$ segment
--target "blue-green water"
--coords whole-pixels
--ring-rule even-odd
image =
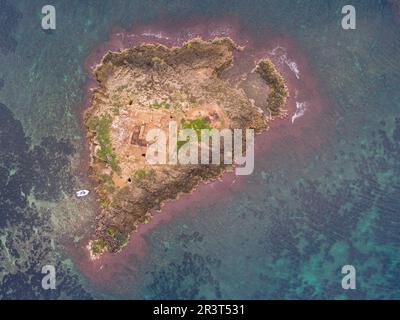
[[[341,9],[345,1],[245,1],[52,1],[57,10],[57,30],[44,33],[40,28],[41,8],[46,1],[0,1],[0,226],[0,297],[5,298],[173,298],[238,298],[255,299],[278,298],[313,299],[373,298],[386,299],[400,297],[400,216],[400,21],[387,1],[352,1],[357,11],[357,30],[341,30]],[[160,17],[222,16],[226,14],[235,16],[248,34],[258,41],[280,35],[293,39],[305,55],[317,83],[319,92],[327,103],[313,127],[305,127],[300,139],[288,133],[275,141],[271,151],[257,158],[254,174],[245,180],[245,186],[231,199],[198,204],[145,234],[147,249],[145,259],[138,264],[135,256],[130,257],[133,268],[126,267],[115,276],[114,285],[120,292],[94,286],[78,269],[64,248],[63,241],[82,212],[69,196],[82,182],[73,175],[72,166],[83,147],[84,135],[79,125],[79,107],[83,101],[85,74],[82,63],[92,47],[106,40],[113,25],[128,27],[133,23],[154,23]],[[55,263],[57,271],[57,290],[41,290],[41,266]],[[342,290],[340,270],[344,264],[355,265],[357,272],[357,290]],[[318,146],[308,143],[307,136],[321,135],[321,142]],[[87,222],[94,217],[88,211],[82,219]]]

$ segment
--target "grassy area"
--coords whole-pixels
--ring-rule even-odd
[[[183,120],[182,123],[182,128],[185,129],[193,129],[196,133],[199,139],[200,139],[201,135],[201,130],[205,129],[210,130],[212,129],[206,119],[202,117],[197,118],[192,120]]]
[[[201,130],[210,130],[212,129],[206,119],[202,117],[201,117],[191,120],[183,120],[182,123],[182,129],[193,129],[196,133],[199,142],[201,138]],[[178,141],[177,146],[178,151],[184,144],[188,142],[188,140],[186,141]]]
[[[89,129],[96,133],[97,142],[99,143],[100,148],[96,154],[98,158],[109,164],[113,171],[120,172],[120,168],[115,154],[112,149],[111,141],[110,136],[110,129],[112,122],[111,115],[107,114],[100,117],[96,117],[91,120],[89,124]]]
[[[114,115],[119,115],[120,113],[120,107],[119,103],[115,102],[114,104],[113,102],[112,111]]]
[[[105,209],[107,209],[109,207],[110,203],[111,202],[107,199],[102,199],[100,200],[101,206]]]
[[[170,103],[164,101],[160,102],[156,101],[156,102],[150,105],[149,107],[152,109],[159,109],[163,108],[165,109],[169,109],[171,108],[171,104],[168,104]]]
[[[136,169],[138,170],[134,171],[132,178],[135,183],[139,183],[143,181],[143,180],[150,179],[154,178],[155,174],[155,170],[151,168],[149,169],[142,168],[140,169]]]
[[[114,115],[119,115],[120,106],[121,106],[119,97],[117,96],[119,95],[113,95],[111,99],[112,103],[112,111]]]
[[[268,96],[267,101],[267,107],[273,116],[279,115],[281,110],[285,103],[288,95],[288,90],[282,77],[275,68],[272,62],[268,59],[259,62],[257,66],[256,70],[260,75],[263,80],[265,80],[271,91]]]

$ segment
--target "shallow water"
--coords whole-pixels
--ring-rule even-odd
[[[399,19],[386,1],[352,1],[357,11],[357,30],[343,31],[340,25],[342,1],[288,1],[242,1],[92,1],[87,4],[77,1],[53,1],[57,11],[57,30],[49,34],[40,30],[40,6],[31,1],[3,2],[0,12],[8,17],[7,33],[0,36],[0,103],[0,144],[0,262],[1,296],[8,298],[40,297],[97,298],[251,298],[255,299],[276,298],[314,299],[319,298],[400,298],[399,218],[400,94],[400,36]],[[74,191],[87,187],[86,175],[78,170],[84,154],[84,133],[79,122],[87,80],[85,62],[92,49],[105,42],[116,25],[129,30],[132,25],[162,25],[162,21],[202,20],[204,16],[231,22],[254,41],[254,47],[273,49],[280,46],[286,49],[286,60],[282,60],[283,69],[292,79],[291,104],[303,103],[307,106],[303,116],[276,123],[257,145],[255,172],[228,187],[220,182],[199,191],[198,196],[184,198],[179,205],[171,203],[155,220],[159,220],[135,237],[138,250],[128,249],[119,257],[88,267],[81,244],[92,230],[95,202],[92,194],[83,200],[73,197]],[[46,293],[40,288],[41,268],[45,264],[55,264],[57,268],[58,289]],[[355,265],[357,272],[357,290],[342,290],[340,269],[346,264]],[[101,278],[101,270],[108,270],[107,277]]]

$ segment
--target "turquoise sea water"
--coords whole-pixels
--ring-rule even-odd
[[[52,1],[57,10],[57,30],[47,33],[40,29],[41,8],[46,1],[0,1],[0,238],[0,298],[129,298],[154,299],[225,298],[261,299],[274,298],[314,299],[375,298],[379,299],[400,298],[400,216],[400,27],[400,19],[387,1],[352,1],[357,11],[357,30],[347,31],[341,29],[341,9],[346,1]],[[128,262],[105,287],[94,284],[81,273],[65,247],[65,241],[78,241],[80,236],[73,226],[90,224],[94,214],[70,195],[84,183],[71,171],[84,146],[84,135],[79,124],[79,109],[83,102],[85,75],[83,63],[91,48],[106,40],[113,26],[128,27],[132,24],[150,24],[162,19],[204,16],[220,17],[227,14],[235,17],[246,32],[259,43],[278,36],[292,39],[305,56],[323,101],[318,120],[304,126],[299,137],[283,132],[267,151],[257,154],[255,173],[244,180],[244,187],[227,199],[194,204],[145,235],[146,257],[139,262],[135,256],[128,257]],[[57,265],[57,290],[41,290],[41,267],[46,264]],[[341,267],[347,264],[355,265],[357,272],[357,290],[341,289]],[[310,143],[317,135],[321,141],[317,144]],[[306,121],[307,114],[297,122]]]

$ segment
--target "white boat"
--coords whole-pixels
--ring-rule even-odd
[[[89,190],[82,189],[84,190],[80,190],[76,192],[76,196],[79,197],[83,197],[89,194]]]

